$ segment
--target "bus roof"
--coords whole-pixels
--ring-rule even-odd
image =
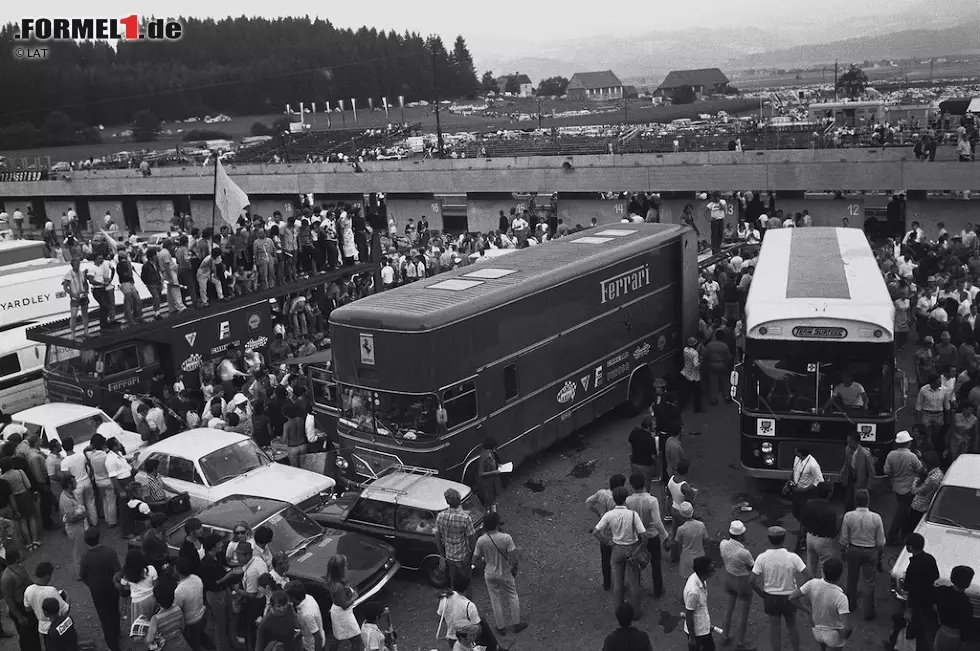
[[[592,228],[508,255],[466,266],[413,283],[366,297],[331,312],[330,322],[335,325],[407,331],[426,331],[454,323],[598,270],[618,261],[646,252],[679,236],[687,227],[667,224],[625,224],[618,223]]]
[[[880,327],[889,333],[893,332],[894,306],[865,234],[860,229],[821,227],[767,230],[753,276],[746,307],[745,331],[749,333],[758,326],[769,322],[798,320],[819,317],[828,319],[857,321]]]

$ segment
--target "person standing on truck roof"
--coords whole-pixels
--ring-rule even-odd
[[[132,325],[143,323],[141,298],[135,287],[134,280],[135,271],[132,263],[126,251],[119,251],[118,256],[117,271],[124,302],[124,318],[127,324]]]
[[[87,274],[92,293],[99,305],[100,326],[104,328],[115,323],[115,297],[112,287],[112,281],[115,275],[115,270],[109,261],[105,259],[102,251],[94,252],[94,267]]]
[[[258,236],[253,245],[253,257],[258,276],[258,284],[261,289],[268,289],[275,286],[275,269],[274,264],[276,257],[276,251],[274,243],[268,239],[265,228],[259,227],[257,232]]]
[[[167,242],[157,256],[157,264],[161,281],[165,281],[167,290],[168,310],[169,315],[178,314],[186,309],[184,304],[178,272],[178,267],[173,257],[171,250],[173,246],[172,242]]]
[[[79,309],[82,315],[82,339],[88,335],[88,323],[89,287],[87,277],[80,270],[80,257],[73,257],[71,261],[71,269],[65,276],[62,282],[62,286],[70,299],[70,329],[72,338],[75,339],[75,330]]]
[[[727,208],[727,202],[721,198],[721,191],[715,191],[712,195],[712,200],[705,206],[705,217],[710,221],[711,235],[711,248],[713,253],[720,252],[723,240],[725,220]]]
[[[140,277],[150,293],[152,298],[153,315],[155,319],[160,318],[160,313],[163,285],[161,275],[158,266],[158,251],[154,248],[149,248],[146,254],[146,260],[141,269]]]
[[[209,303],[208,294],[208,288],[209,284],[213,286],[218,300],[224,300],[224,296],[220,279],[215,275],[216,269],[220,265],[221,257],[221,249],[218,247],[213,247],[209,256],[205,257],[202,261],[196,275],[200,296],[200,306],[207,307]]]

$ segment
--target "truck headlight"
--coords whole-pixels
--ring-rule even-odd
[[[767,454],[772,452],[773,448],[772,444],[769,442],[763,442],[761,445],[761,450],[762,452]]]
[[[764,463],[768,466],[772,466],[775,465],[775,457],[771,454],[766,454],[763,458]]]

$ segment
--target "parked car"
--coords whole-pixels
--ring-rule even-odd
[[[41,437],[42,447],[52,440],[60,441],[70,436],[79,450],[87,448],[90,440],[95,433],[100,433],[106,438],[115,437],[122,443],[128,456],[136,453],[143,444],[142,438],[138,433],[125,430],[99,408],[80,404],[55,402],[41,405],[18,412],[11,416],[12,423],[22,425],[29,434],[37,434]]]
[[[200,509],[231,494],[241,494],[280,500],[293,504],[307,512],[317,509],[333,496],[336,481],[332,478],[302,469],[276,463],[270,455],[257,446],[251,438],[240,434],[205,428],[195,428],[169,437],[142,450],[136,466],[139,480],[148,459],[157,459],[159,473],[164,482],[176,492],[188,492],[192,509]]]
[[[448,585],[448,577],[438,555],[434,534],[437,514],[449,508],[443,495],[448,488],[455,488],[462,497],[462,507],[469,515],[478,532],[482,527],[484,509],[477,496],[468,486],[435,476],[437,471],[403,466],[395,466],[385,470],[376,478],[360,486],[361,490],[349,491],[341,497],[332,500],[316,512],[311,512],[311,517],[323,525],[357,532],[386,540],[394,546],[400,564],[405,569],[423,571],[431,585],[442,588]]]
[[[201,522],[206,533],[218,532],[228,541],[235,526],[244,521],[253,531],[260,526],[267,526],[273,531],[273,537],[270,548],[273,553],[284,552],[289,559],[289,567],[285,578],[301,580],[319,605],[326,616],[332,604],[325,581],[325,569],[328,561],[334,554],[345,554],[348,562],[348,580],[359,596],[355,602],[355,607],[371,599],[387,584],[400,568],[391,545],[356,533],[324,528],[292,504],[278,500],[242,495],[229,495],[213,503],[194,515]],[[184,524],[186,518],[169,530],[167,540],[171,558],[175,558],[185,537]],[[130,548],[141,548],[142,536],[129,541]]]
[[[980,555],[980,454],[962,454],[954,462],[946,473],[942,483],[928,509],[914,530],[926,540],[926,551],[935,557],[940,575],[940,582],[949,585],[950,571],[957,565],[976,566],[976,560]],[[905,601],[904,578],[909,560],[909,553],[903,548],[891,571],[893,593],[901,600]],[[980,584],[976,578],[966,593],[973,607],[974,618],[980,618]]]

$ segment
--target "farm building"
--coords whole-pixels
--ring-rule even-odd
[[[520,87],[518,94],[521,97],[528,97],[532,95],[533,91],[533,85],[528,75],[524,74],[518,74],[516,75],[506,75],[497,78],[497,87],[501,93],[505,92],[506,87],[512,77],[516,77],[516,80]]]
[[[667,98],[672,98],[681,88],[692,87],[696,95],[706,95],[722,93],[729,84],[729,80],[720,69],[716,68],[671,71],[657,89],[656,95]]]
[[[633,85],[624,86],[624,95],[626,99],[635,99],[639,97],[639,95],[637,87]]]
[[[611,70],[594,72],[580,72],[573,75],[567,87],[566,94],[569,99],[592,99],[596,100],[609,99],[622,99],[624,88],[622,83]]]

